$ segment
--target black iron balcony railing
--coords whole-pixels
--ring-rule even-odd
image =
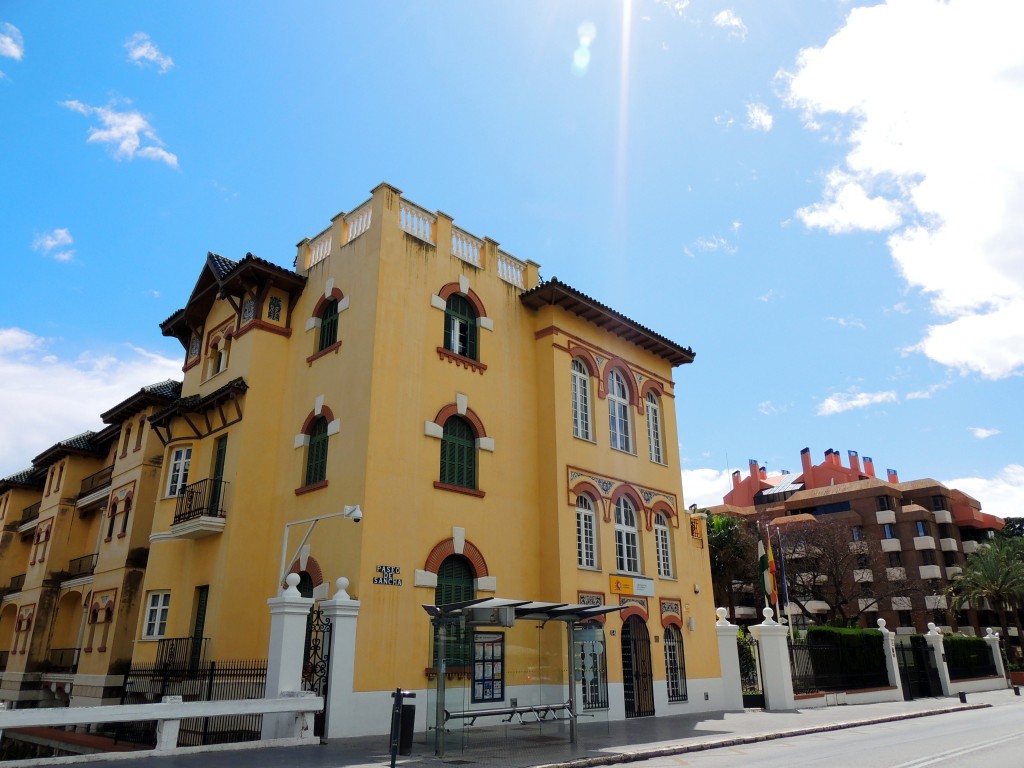
[[[7,667],[9,659],[10,651],[4,650],[0,652],[0,672],[5,671]]]
[[[87,477],[82,480],[78,497],[79,499],[86,496],[111,484],[112,480],[113,464]]]
[[[41,506],[41,502],[37,502],[29,507],[24,508],[22,516],[19,525],[23,525],[37,519],[39,516]]]
[[[227,484],[224,480],[206,479],[189,485],[182,490],[177,499],[175,512],[172,524],[177,524],[205,516],[212,517],[224,517],[224,500]]]
[[[189,637],[165,638],[158,641],[157,654],[155,668],[159,670],[177,671],[192,669],[197,669],[204,664],[207,650],[208,638]]]
[[[9,586],[9,592],[13,593],[21,591],[24,585],[26,577],[26,574],[21,574],[12,577]]]
[[[55,648],[48,651],[48,666],[47,671],[51,673],[64,674],[74,674],[77,669],[79,658],[80,649],[76,648]]]
[[[74,578],[89,575],[94,573],[96,567],[98,556],[98,552],[71,560],[66,570],[67,578]]]

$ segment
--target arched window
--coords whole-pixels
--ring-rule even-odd
[[[441,564],[438,569],[434,601],[436,605],[445,605],[475,599],[474,573],[467,559],[459,555],[450,555]],[[471,664],[472,638],[471,630],[460,623],[446,624],[445,631],[444,657],[448,666],[467,666]],[[436,667],[437,639],[435,634],[434,649]]]
[[[311,485],[326,480],[326,474],[328,450],[328,421],[321,416],[315,419],[310,427],[305,476],[305,485]]]
[[[326,302],[320,315],[320,322],[318,346],[318,351],[322,351],[333,345],[337,342],[338,332],[338,302],[335,298]]]
[[[589,497],[584,495],[578,495],[576,502],[576,525],[578,566],[586,568],[596,568],[597,563],[596,552],[596,530],[594,508],[593,503]]]
[[[458,416],[451,416],[444,422],[440,460],[440,483],[472,489],[476,489],[476,441],[473,429],[466,420]]]
[[[629,393],[625,382],[622,376],[617,370],[612,370],[609,376],[608,383],[608,396],[610,443],[613,448],[627,452],[632,452],[629,399]]]
[[[663,463],[661,422],[660,405],[654,392],[648,392],[646,396],[647,425],[649,452],[650,460],[659,463]]]
[[[574,437],[591,440],[590,390],[590,383],[589,374],[584,364],[579,359],[573,359],[571,365],[571,380],[573,431]]]
[[[666,518],[662,513],[656,513],[654,523],[654,528],[658,574],[663,577],[672,577],[673,575],[670,532]]]
[[[668,698],[669,702],[687,702],[687,689],[685,669],[685,659],[683,649],[683,640],[679,630],[675,625],[670,625],[665,628],[664,635],[664,645]]]
[[[444,347],[454,353],[474,360],[478,359],[477,342],[478,329],[476,312],[466,297],[459,294],[453,294],[446,300],[444,338]]]
[[[639,573],[639,546],[636,514],[632,503],[626,496],[622,496],[616,501],[615,514],[616,565],[618,571],[626,573]]]

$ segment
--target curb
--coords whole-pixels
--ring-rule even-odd
[[[625,752],[540,765],[534,768],[589,768],[593,766],[606,766],[727,747],[732,747],[760,742],[873,725],[877,724],[980,709],[990,708],[992,704],[973,704],[879,717],[783,731],[758,733],[740,737],[729,737],[721,739],[681,744],[667,747],[630,752]]]

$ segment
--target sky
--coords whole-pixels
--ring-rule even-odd
[[[1024,49],[1024,4],[1016,0],[772,1],[639,0],[600,3],[546,0],[359,3],[202,2],[85,4],[6,0],[0,6],[0,257],[5,273],[0,319],[0,477],[19,470],[56,441],[102,425],[98,415],[146,384],[180,376],[183,351],[158,325],[186,302],[209,250],[237,260],[248,252],[291,268],[297,242],[321,231],[339,211],[352,210],[383,180],[426,209],[444,211],[468,232],[498,240],[503,249],[696,352],[695,362],[674,371],[685,504],[719,504],[732,472],[754,458],[771,472],[800,469],[800,451],[855,450],[905,479],[933,478],[978,497],[986,511],[1003,516],[1024,515]]]

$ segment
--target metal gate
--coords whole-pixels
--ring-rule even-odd
[[[901,681],[905,700],[909,701],[916,698],[942,696],[942,690],[933,649],[927,643],[916,643],[912,640],[910,644],[897,644],[895,648]]]
[[[302,668],[302,688],[324,698],[326,708],[314,716],[314,735],[323,738],[326,732],[327,698],[330,668],[330,650],[332,627],[331,620],[323,615],[323,610],[315,603],[307,620],[306,643]]]
[[[625,714],[627,718],[650,716],[655,714],[650,643],[649,633],[644,622],[638,616],[630,616],[624,624],[622,631],[622,652]]]
[[[737,648],[739,660],[743,704],[744,708],[765,708],[765,703],[761,673],[759,647],[757,640],[749,635],[737,635]]]

